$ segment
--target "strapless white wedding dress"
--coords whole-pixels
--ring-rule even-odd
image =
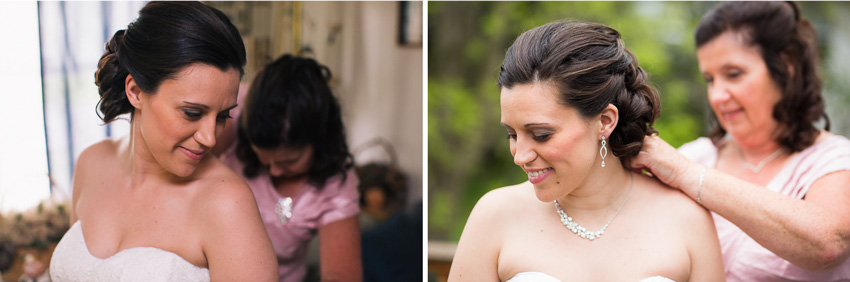
[[[210,281],[209,269],[197,267],[174,253],[153,247],[138,247],[123,250],[106,259],[97,258],[90,253],[86,244],[79,221],[76,221],[60,241],[55,249],[50,262],[50,274],[52,282],[80,281],[109,282],[161,281],[165,282],[178,281]]]
[[[505,282],[561,282],[560,280],[544,273],[538,272],[520,272]],[[639,282],[676,282],[673,280],[665,277],[659,276],[655,276],[640,280]]]

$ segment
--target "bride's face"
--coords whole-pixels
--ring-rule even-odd
[[[215,144],[218,134],[223,131],[225,122],[229,115],[230,110],[236,106],[237,92],[240,75],[236,69],[221,70],[216,67],[199,63],[187,66],[171,79],[166,79],[160,84],[155,93],[141,93],[134,119],[139,123],[140,137],[143,141],[150,157],[165,170],[180,177],[186,177],[193,173]]]
[[[516,85],[509,89],[505,88],[501,89],[501,124],[507,129],[510,145],[510,150],[516,164],[528,174],[529,181],[533,184],[537,198],[544,202],[550,202],[563,197],[575,190],[585,179],[594,164],[598,165],[598,134],[599,129],[594,127],[573,108],[560,103],[556,89],[546,82]]]

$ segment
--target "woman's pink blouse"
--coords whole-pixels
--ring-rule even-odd
[[[804,270],[777,256],[757,243],[733,223],[718,215],[713,213],[723,255],[727,280],[731,282],[738,281],[850,281],[850,259],[831,271],[815,273]],[[820,178],[830,173],[841,171],[850,170],[850,140],[841,135],[831,135],[793,156],[765,188],[798,199],[803,199],[813,183]],[[712,168],[716,166],[719,151],[708,138],[703,137],[679,147],[680,152],[691,160]],[[819,219],[809,219],[814,222]]]

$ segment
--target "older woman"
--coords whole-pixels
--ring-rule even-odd
[[[821,81],[816,69],[817,53],[815,30],[809,21],[801,17],[799,7],[793,2],[760,2],[738,3],[722,3],[703,17],[695,32],[700,70],[707,83],[709,102],[719,124],[707,137],[683,145],[678,152],[656,136],[647,137],[642,151],[632,164],[635,168],[645,168],[665,183],[682,191],[713,212],[729,281],[847,281],[850,277],[850,204],[850,139],[827,132],[829,125],[821,95]],[[826,131],[815,128],[815,122],[824,117]]]
[[[501,91],[501,123],[506,129],[515,163],[528,174],[528,182],[493,190],[481,198],[472,211],[459,242],[449,276],[450,281],[706,281],[723,281],[721,253],[709,213],[678,192],[653,179],[631,172],[622,165],[638,153],[644,136],[657,132],[651,126],[660,111],[659,95],[649,84],[635,57],[627,50],[617,31],[603,25],[556,21],[525,32],[508,49],[499,80]]]

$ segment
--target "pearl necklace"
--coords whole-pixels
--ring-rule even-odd
[[[773,153],[771,155],[764,159],[755,166],[745,161],[743,156],[743,152],[739,150],[739,160],[742,166],[747,169],[757,174],[767,164],[779,156],[782,151],[781,147]]]
[[[630,174],[631,180],[631,186],[629,191],[625,199],[616,212],[612,217],[600,230],[595,232],[587,231],[587,229],[573,221],[573,219],[566,214],[566,213],[561,207],[557,200],[554,201],[557,212],[561,219],[562,224],[568,229],[580,237],[592,241],[602,236],[609,225],[613,220],[619,213],[627,201],[633,189],[634,182],[633,179],[633,174]]]

